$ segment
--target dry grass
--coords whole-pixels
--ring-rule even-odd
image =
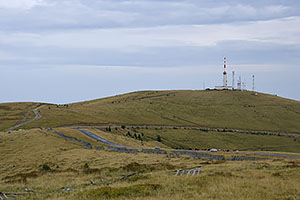
[[[300,195],[300,160],[278,159],[253,162],[209,161],[189,158],[184,156],[178,157],[172,157],[165,155],[156,155],[140,153],[136,155],[132,154],[90,150],[84,149],[76,143],[56,137],[53,133],[37,129],[23,131],[0,132],[0,153],[1,157],[0,168],[0,191],[24,193],[26,187],[36,192],[27,194],[21,199],[77,199],[134,199],[138,200],[145,199],[155,200],[170,199],[174,200],[185,199],[220,199],[224,200],[235,199],[280,199],[284,200],[291,199],[298,199]],[[198,166],[203,166],[200,176],[184,176],[174,177],[175,169],[181,169]],[[128,175],[136,172],[141,173],[121,181],[122,175]],[[66,188],[71,185],[71,192],[63,192],[61,188]],[[43,164],[47,164],[51,170],[43,170]],[[96,133],[108,138],[110,137],[100,131]],[[117,136],[116,141],[121,141],[122,136]],[[66,134],[74,131],[64,130]],[[130,141],[122,141],[126,143]]]
[[[9,128],[17,124],[18,123],[23,122],[23,120],[34,118],[35,114],[31,111],[35,108],[41,104],[35,103],[2,103],[4,104],[0,104],[0,130],[4,130]]]

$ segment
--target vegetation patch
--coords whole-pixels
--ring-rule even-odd
[[[209,174],[209,176],[216,176],[229,178],[232,177],[238,177],[234,175],[230,172],[215,172],[217,173]]]
[[[132,176],[127,179],[126,180],[131,183],[134,182],[138,181],[139,180],[146,180],[150,179],[150,175],[134,175],[136,176]]]
[[[300,167],[299,163],[292,161],[288,163],[289,164],[285,166],[288,168],[300,168]]]
[[[116,187],[103,187],[91,190],[80,192],[80,193],[76,195],[80,199],[107,199],[126,198],[130,198],[147,196],[147,197],[152,195],[157,191],[162,188],[162,186],[158,184],[138,184],[140,185],[135,185],[124,187],[114,188]]]
[[[55,173],[63,173],[67,172],[76,173],[80,172],[76,170],[71,168],[63,170],[51,170],[49,166],[47,165],[43,165],[41,169],[42,170],[37,171],[33,171],[26,173],[19,173],[14,175],[6,176],[3,178],[1,179],[6,183],[27,183],[27,179],[30,178],[37,178],[46,174],[50,173],[54,174]],[[95,170],[93,169],[88,169],[91,170]]]
[[[39,176],[40,175],[44,174],[46,172],[38,171],[32,171],[34,172],[23,173],[19,173],[15,175],[7,176],[2,179],[3,181],[4,179],[5,183],[27,183],[27,178],[35,178]]]
[[[175,169],[175,166],[172,165],[168,163],[164,163],[150,164],[141,164],[134,162],[133,162],[121,168],[127,171],[137,171],[141,172],[148,171],[159,170],[163,170],[168,169],[166,170]]]
[[[83,171],[85,174],[89,174],[100,173],[104,170],[103,169],[93,168],[84,168]]]

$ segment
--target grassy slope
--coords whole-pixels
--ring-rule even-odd
[[[143,129],[129,128],[123,129],[119,128],[118,130],[112,129],[111,132],[105,133],[104,131],[100,131],[96,129],[91,129],[90,131],[97,134],[101,137],[119,144],[134,146],[140,145],[141,141],[137,138],[135,140],[134,134],[142,138],[143,142],[147,142],[143,147],[147,147],[146,144],[151,144],[152,147],[157,146],[168,149],[209,149],[214,148],[221,149],[251,151],[260,151],[289,152],[300,153],[300,138],[294,139],[296,138],[261,135],[255,135],[242,133],[222,132],[213,132],[215,131],[204,132],[199,130],[177,129]],[[157,136],[160,135],[162,141],[157,143]],[[124,143],[127,139],[131,142]],[[131,137],[126,133],[130,133]]]
[[[295,132],[300,133],[300,102],[265,94],[260,94],[257,96],[252,95],[252,92],[228,91],[145,91],[143,92],[136,92],[108,98],[73,104],[70,104],[68,108],[64,107],[48,106],[41,109],[42,119],[31,124],[27,127],[45,126],[48,125],[52,127],[76,124],[118,123],[123,124],[147,124],[170,125],[204,126],[209,127],[221,127],[258,130],[265,130],[285,132]]]
[[[27,117],[29,117],[26,119],[31,119],[35,116],[32,110],[41,104],[35,103],[2,103],[4,104],[0,104],[0,130],[8,129],[24,119],[24,116],[28,113]]]
[[[1,155],[0,170],[0,192],[15,192],[24,193],[26,187],[37,192],[25,195],[22,199],[90,199],[150,199],[154,200],[170,199],[174,200],[185,199],[220,199],[224,200],[235,199],[297,199],[300,194],[300,162],[282,159],[271,160],[256,162],[217,162],[194,159],[190,159],[184,156],[180,157],[171,157],[164,155],[152,155],[140,153],[136,155],[132,154],[120,153],[82,149],[82,147],[72,142],[57,137],[53,134],[42,130],[35,129],[23,131],[0,132],[0,151]],[[201,175],[194,177],[174,177],[174,170],[198,166],[203,166]],[[138,171],[142,173],[124,181],[115,182],[109,187],[102,185],[102,179],[106,182],[115,180],[126,174],[130,174]],[[72,186],[71,192],[63,193],[60,188]],[[46,172],[41,169],[43,164],[50,166],[51,170]],[[89,165],[89,169],[84,169],[85,162]],[[94,181],[96,185],[90,185],[90,180]]]
[[[164,129],[162,130],[144,130],[142,131],[147,139],[156,140],[158,134],[161,136],[162,143],[167,145],[171,148],[188,149],[209,149],[213,148],[235,150],[235,149],[249,151],[257,151],[262,150],[273,151],[296,152],[300,153],[300,139],[295,141],[294,138],[283,137],[273,136],[255,135],[240,133],[234,133],[212,132],[202,132],[198,130],[186,130],[180,129],[172,130]]]

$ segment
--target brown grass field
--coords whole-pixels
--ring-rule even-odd
[[[295,199],[299,199],[300,193],[300,160],[273,158],[261,161],[214,161],[190,158],[186,156],[178,156],[147,154],[142,153],[132,154],[83,149],[82,145],[58,137],[51,131],[34,129],[21,131],[5,132],[0,132],[0,150],[1,154],[0,171],[0,192],[17,193],[24,195],[17,198],[22,199],[155,199],[258,199]],[[97,130],[92,130],[103,137],[129,145],[136,144],[137,149],[143,147],[134,139],[115,134],[112,136]],[[174,176],[176,169],[183,169],[202,165],[202,170],[199,176]],[[79,137],[78,130],[58,129],[56,130]],[[119,180],[124,175],[132,174],[136,172],[140,173],[125,180]],[[144,145],[149,148],[158,145],[155,143],[144,141]],[[64,192],[61,188],[66,188],[71,185],[70,192]],[[26,193],[25,188],[35,191]],[[82,139],[87,139],[83,134]],[[50,169],[45,169],[45,164]],[[226,154],[227,158],[232,154]]]

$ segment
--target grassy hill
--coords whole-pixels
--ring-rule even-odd
[[[49,105],[39,110],[43,117],[39,120],[28,125],[27,128],[45,126],[55,127],[82,124],[89,125],[106,124],[110,123],[115,124],[135,124],[183,126],[196,126],[240,129],[263,130],[282,132],[300,133],[300,102],[266,94],[258,93],[257,96],[248,91],[148,91],[130,93],[102,99],[66,105]]]

